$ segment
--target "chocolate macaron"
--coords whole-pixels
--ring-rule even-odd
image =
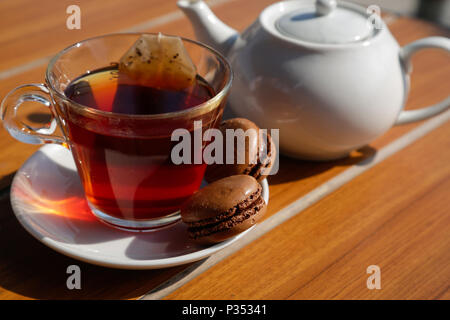
[[[244,174],[254,177],[258,181],[262,181],[270,172],[275,161],[276,155],[276,148],[270,135],[264,134],[256,124],[249,120],[244,118],[234,118],[222,122],[219,128],[224,138],[223,151],[224,159],[223,164],[212,164],[207,167],[205,174],[205,181],[212,182],[228,176]],[[234,131],[241,129],[246,135],[245,140],[240,140],[228,135],[227,130],[230,129]],[[226,154],[233,151],[234,160],[232,164],[226,164]],[[226,140],[233,139],[233,150],[228,150]],[[239,154],[239,148],[237,143],[245,143],[245,147],[240,147],[244,154]],[[244,161],[239,160],[244,158]]]
[[[185,204],[181,209],[181,217],[183,222],[187,224],[189,237],[203,244],[208,244],[220,242],[246,230],[251,227],[265,214],[266,208],[266,204],[262,196],[262,187],[253,177],[246,175],[234,175],[216,181],[197,191]]]

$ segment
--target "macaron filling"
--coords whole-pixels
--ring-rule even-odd
[[[227,230],[248,219],[257,214],[264,207],[265,203],[261,195],[263,189],[259,188],[256,192],[250,195],[246,201],[237,205],[228,211],[215,217],[194,222],[187,223],[188,225],[188,233],[191,238],[196,239],[200,237],[207,236],[219,232]]]

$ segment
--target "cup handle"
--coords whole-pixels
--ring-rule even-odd
[[[438,48],[450,52],[450,39],[443,37],[429,37],[415,41],[403,47],[400,51],[400,59],[408,75],[412,69],[411,62],[411,58],[413,54],[422,49],[433,48]],[[395,125],[405,124],[429,118],[447,110],[450,106],[450,95],[448,97],[436,104],[415,110],[402,110],[398,116]]]
[[[57,120],[55,117],[50,100],[50,94],[48,88],[43,84],[26,84],[18,87],[12,90],[4,99],[1,105],[1,116],[5,129],[9,132],[11,136],[20,141],[31,144],[41,144],[54,143],[67,146],[65,139],[66,138],[53,134],[57,127]],[[49,123],[41,128],[33,128],[17,118],[17,111],[22,104],[29,101],[41,103],[42,104],[51,110],[52,117]]]

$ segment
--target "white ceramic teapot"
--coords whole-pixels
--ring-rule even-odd
[[[280,152],[302,159],[327,160],[345,157],[351,151],[367,144],[394,125],[421,120],[442,112],[450,106],[450,97],[435,105],[412,111],[403,111],[409,88],[410,57],[417,51],[426,48],[439,48],[450,51],[450,39],[442,37],[432,37],[419,40],[401,48],[380,18],[368,15],[365,8],[348,2],[331,0],[299,0],[274,3],[261,12],[257,20],[241,34],[221,22],[202,1],[180,0],[178,4],[192,22],[198,39],[217,49],[227,56],[233,67],[234,81],[229,100],[231,108],[236,115],[248,118],[265,128],[280,128]]]

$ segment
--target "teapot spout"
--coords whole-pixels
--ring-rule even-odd
[[[207,5],[201,0],[179,0],[177,3],[178,7],[183,11],[191,22],[198,40],[207,44],[221,52],[222,54],[227,55],[228,51],[239,36],[239,33],[225,24],[217,18]]]

